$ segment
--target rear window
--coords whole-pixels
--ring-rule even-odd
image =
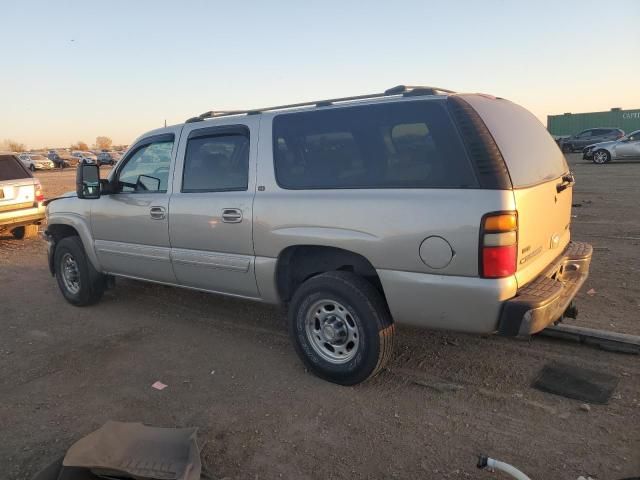
[[[277,115],[273,122],[273,143],[276,178],[281,187],[291,189],[377,188],[474,188],[478,185],[460,139],[448,113],[440,102],[428,101],[413,101],[386,104],[358,106]]]
[[[505,160],[512,183],[514,188],[531,186],[558,178],[567,172],[568,168],[565,158],[557,144],[544,126],[534,115],[524,108],[507,100],[489,98],[477,95],[463,96],[480,115],[494,138]]]
[[[0,155],[0,181],[21,179],[30,178],[31,174],[23,168],[19,161],[15,157],[11,155]]]

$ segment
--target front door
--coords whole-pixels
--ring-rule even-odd
[[[161,282],[174,283],[175,279],[170,260],[170,248],[168,227],[169,207],[169,200],[171,188],[172,160],[175,135],[171,133],[146,138],[137,143],[113,173],[110,179],[114,192],[91,202],[91,223],[96,253],[104,271],[114,274]]]
[[[623,158],[640,158],[640,131],[631,133],[624,141],[619,142],[616,146],[616,153],[618,157]]]
[[[241,121],[229,119],[229,125],[206,126],[201,123],[188,124],[184,127],[176,162],[177,166],[170,206],[169,232],[171,240],[173,269],[179,284],[199,289],[254,298],[259,297],[254,272],[254,253],[252,233],[253,200],[255,191],[255,181],[258,117],[244,117]]]

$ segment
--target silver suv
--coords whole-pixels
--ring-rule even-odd
[[[457,94],[440,88],[399,86],[382,93],[245,111],[207,112],[182,124],[149,132],[138,139],[106,179],[100,179],[97,166],[84,164],[78,169],[77,192],[48,205],[49,266],[66,300],[79,306],[98,302],[114,275],[279,304],[287,306],[290,335],[299,356],[311,371],[330,381],[346,385],[359,383],[380,371],[391,356],[395,323],[484,334],[530,335],[567,315],[576,315],[571,301],[588,275],[592,249],[588,244],[570,242],[570,213],[574,180],[556,143],[533,114],[507,100],[479,94]]]

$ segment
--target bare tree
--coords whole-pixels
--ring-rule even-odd
[[[95,142],[97,149],[102,150],[108,150],[111,148],[112,144],[113,143],[111,138],[106,136],[97,136]]]
[[[79,141],[69,147],[73,150],[87,151],[89,150],[88,146],[85,142]]]
[[[8,139],[3,141],[3,145],[6,145],[6,149],[13,152],[23,152],[27,150],[27,148],[25,144],[17,142],[13,140]]]

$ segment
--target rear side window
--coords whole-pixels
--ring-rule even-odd
[[[614,134],[614,130],[610,129],[598,129],[594,131],[593,135],[596,136],[601,136],[610,135]]]
[[[396,103],[348,107],[277,115],[273,122],[274,157],[276,176],[279,186],[289,189],[377,188],[477,188],[477,182],[461,141],[447,111],[441,103],[432,101],[413,101]]]
[[[183,177],[182,192],[188,193],[199,192],[234,191],[243,191],[248,189],[249,137],[243,134],[226,134],[222,135],[195,137],[188,140]]]
[[[22,166],[19,161],[14,156],[10,155],[0,155],[0,181],[14,180],[21,179],[30,178],[31,174],[26,170]]]

